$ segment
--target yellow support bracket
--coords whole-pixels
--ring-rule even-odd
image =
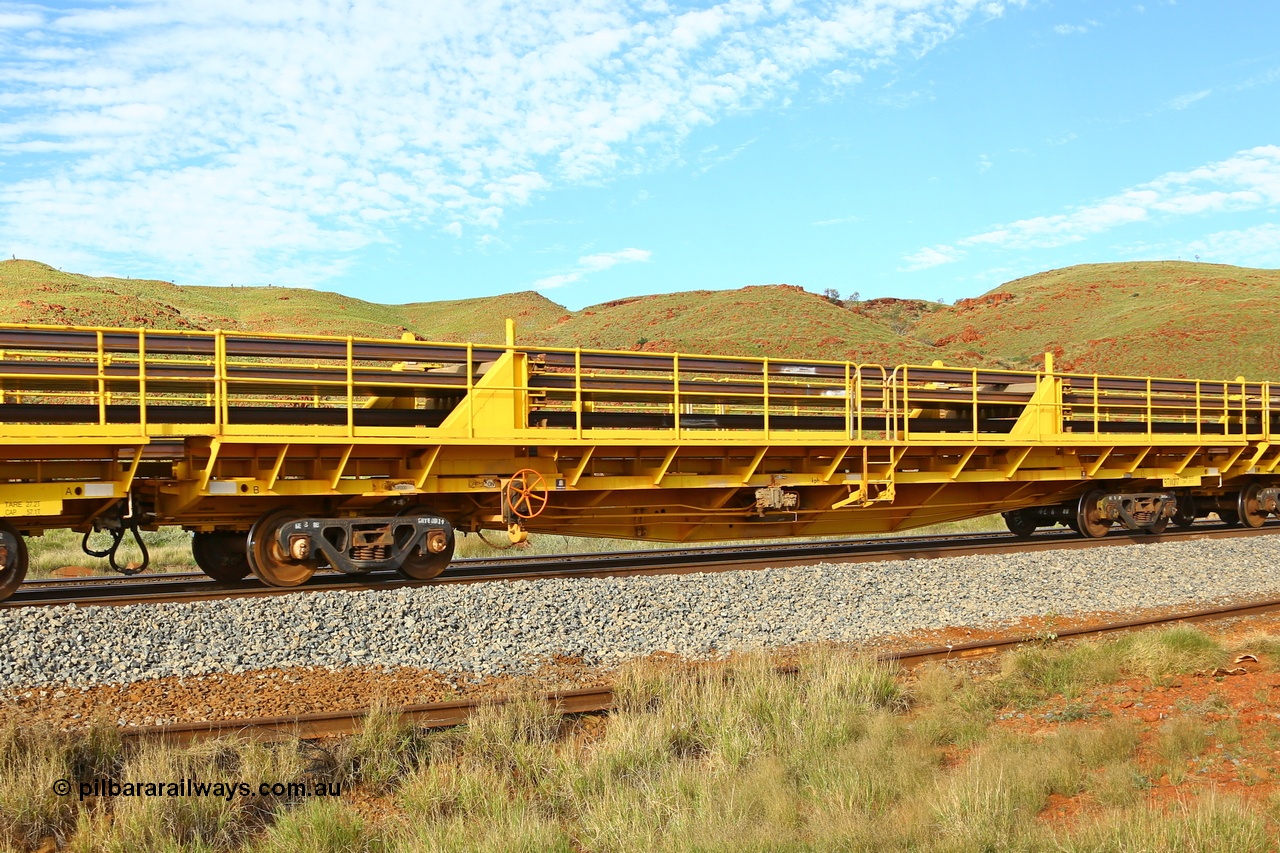
[[[285,444],[281,446],[274,463],[267,482],[266,489],[270,492],[274,487],[279,477],[287,454],[290,448],[291,444]]]
[[[846,446],[839,451],[834,457],[833,460],[822,475],[822,480],[826,482],[830,482],[847,456],[850,448]]]
[[[1011,479],[1014,474],[1020,469],[1022,465],[1033,450],[1033,446],[1028,446],[1019,450],[1010,450],[1008,453],[1008,464],[1000,468],[1001,474],[1007,479]]]
[[[583,452],[581,457],[569,474],[566,485],[571,488],[576,487],[579,481],[583,475],[595,451],[595,446],[588,446]]]
[[[655,473],[653,483],[655,486],[659,485],[665,477],[679,449],[678,445],[673,445],[666,454],[663,462]]]
[[[420,457],[422,460],[422,468],[418,475],[414,479],[415,490],[422,490],[428,478],[432,472],[442,450],[443,445],[436,445]]]
[[[975,446],[969,448],[961,457],[959,463],[949,472],[948,479],[954,481],[964,469],[967,465],[978,448]]]
[[[222,442],[219,438],[215,438],[210,442],[209,451],[209,459],[207,464],[202,471],[200,477],[198,492],[203,493],[207,491],[209,483],[213,473]]]
[[[747,485],[758,468],[771,447],[767,445],[761,447],[755,455],[751,464],[741,472],[741,480],[743,485]]]
[[[348,444],[345,448],[338,464],[329,477],[330,488],[335,490],[344,473],[355,445]]]
[[[1140,450],[1133,461],[1124,472],[1127,474],[1132,474],[1137,470],[1149,454],[1152,448],[1149,446]]]
[[[1100,454],[1098,458],[1089,468],[1084,471],[1086,477],[1091,479],[1096,476],[1115,449],[1114,447],[1106,447]]]

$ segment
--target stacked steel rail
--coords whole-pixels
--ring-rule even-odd
[[[195,558],[208,574],[226,580],[253,574],[272,586],[297,586],[323,564],[354,574],[392,568],[419,580],[437,575],[451,559],[456,531],[506,530],[516,541],[532,531],[679,542],[894,531],[1001,511],[1017,534],[1061,522],[1088,536],[1102,536],[1114,523],[1154,532],[1215,512],[1230,523],[1257,527],[1278,507],[1280,448],[1271,443],[1280,409],[1270,383],[1060,373],[1047,355],[1042,371],[875,365],[830,361],[623,352],[516,345],[511,324],[505,345],[483,345],[340,337],[0,325],[0,527],[0,596],[10,594],[26,571],[25,537],[61,527],[84,531],[86,550],[113,558],[125,535],[172,524],[192,530]]]

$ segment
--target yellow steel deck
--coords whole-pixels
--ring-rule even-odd
[[[114,502],[129,496],[152,515],[148,524],[242,531],[266,511],[287,506],[312,515],[384,515],[407,502],[429,506],[463,530],[507,527],[502,491],[516,472],[528,468],[545,478],[545,510],[521,522],[528,530],[678,541],[888,531],[1069,499],[1099,480],[1128,489],[1173,488],[1211,499],[1250,481],[1274,482],[1280,451],[1271,441],[1280,408],[1269,383],[1055,373],[1050,358],[1041,372],[565,349],[519,345],[485,345],[309,336],[0,325],[0,511],[22,532],[85,526]]]

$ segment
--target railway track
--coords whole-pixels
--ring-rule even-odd
[[[198,572],[123,578],[37,580],[24,583],[0,608],[67,605],[106,606],[272,596],[306,591],[391,589],[408,586],[556,578],[616,577],[760,569],[769,567],[809,565],[822,562],[851,563],[1013,553],[1259,536],[1280,532],[1280,522],[1274,521],[1255,529],[1200,523],[1189,529],[1154,535],[1118,530],[1101,539],[1081,538],[1068,531],[1046,531],[1025,539],[1006,534],[971,534],[943,537],[902,537],[799,543],[645,550],[607,554],[578,554],[457,560],[445,573],[431,580],[409,580],[394,572],[376,572],[356,577],[333,572],[317,574],[300,587],[266,587],[255,581],[217,582]]]
[[[348,735],[358,733],[370,711],[361,709],[248,719],[244,718],[181,723],[171,725],[127,728],[121,732],[126,738],[157,739],[180,744],[229,735],[239,735],[261,740],[313,739]],[[1192,623],[1280,612],[1279,599],[1243,603],[1215,608],[1160,615],[1060,630],[1051,639],[1077,639],[1181,623]],[[885,652],[878,655],[878,660],[910,668],[930,661],[968,659],[989,655],[1029,643],[1045,641],[1046,636],[1023,634],[959,644]],[[463,724],[479,707],[501,705],[512,700],[503,698],[485,698],[405,706],[398,709],[401,722],[421,728],[444,728]],[[558,714],[605,713],[613,708],[613,691],[608,686],[545,693],[539,700]]]

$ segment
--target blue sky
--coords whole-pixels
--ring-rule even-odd
[[[701,3],[532,2],[523,4],[324,0],[33,4],[0,2],[0,252],[86,273],[161,278],[182,283],[314,286],[386,303],[536,290],[572,308],[641,293],[786,282],[817,292],[955,300],[1026,274],[1076,263],[1169,258],[1280,267],[1280,5],[1272,0],[1074,0],[849,0]]]

